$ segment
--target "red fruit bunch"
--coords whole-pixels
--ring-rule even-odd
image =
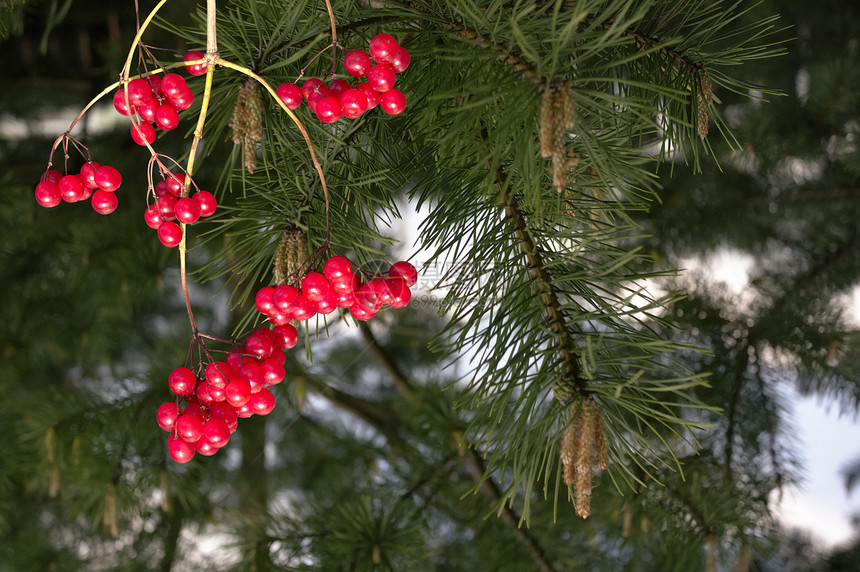
[[[155,203],[148,206],[144,214],[146,224],[157,231],[159,239],[164,246],[175,247],[182,241],[183,233],[180,223],[188,225],[196,223],[201,217],[208,217],[215,213],[217,206],[216,198],[208,191],[198,190],[189,197],[181,197],[185,185],[186,177],[183,173],[172,173],[156,185],[155,191],[156,199]]]
[[[49,208],[57,206],[61,201],[71,202],[78,202],[90,199],[94,210],[100,214],[106,215],[111,213],[118,207],[118,200],[115,194],[121,183],[122,179],[121,175],[116,168],[90,161],[83,165],[78,174],[70,174],[64,175],[59,171],[51,169],[44,173],[35,189],[35,197],[37,202],[44,207]]]
[[[284,83],[277,89],[277,94],[289,109],[296,110],[305,99],[309,107],[323,123],[334,123],[342,117],[355,118],[378,106],[388,115],[397,115],[405,109],[406,99],[402,91],[394,87],[397,73],[403,72],[410,63],[410,55],[390,34],[377,34],[369,43],[369,53],[358,49],[348,52],[343,59],[344,70],[357,82],[353,85],[344,79],[335,79],[326,85],[318,78],[307,79],[301,87],[293,83]]]
[[[113,103],[116,111],[122,115],[132,117],[131,137],[139,145],[151,144],[156,138],[156,127],[164,131],[169,131],[177,127],[179,118],[178,114],[191,106],[194,100],[194,94],[180,74],[168,73],[162,77],[154,74],[143,78],[135,78],[128,82],[128,101],[126,101],[125,90],[121,88],[114,94]],[[185,67],[191,75],[201,75],[200,68],[206,73],[206,66],[202,64],[193,64]],[[192,51],[185,56],[185,61],[194,61],[203,57],[202,52]]]
[[[254,415],[267,415],[274,409],[275,397],[269,388],[282,382],[285,376],[285,355],[282,350],[295,347],[298,335],[296,329],[289,325],[276,332],[272,329],[262,328],[254,330],[245,341],[243,346],[228,352],[224,361],[212,361],[200,367],[199,375],[186,366],[173,369],[168,378],[168,385],[175,396],[174,400],[161,404],[155,413],[158,426],[172,434],[168,438],[168,450],[172,459],[179,463],[187,463],[198,453],[209,457],[226,445],[237,428],[239,418],[248,418]]]
[[[267,317],[277,333],[281,327],[288,326],[291,320],[305,321],[317,314],[329,315],[338,308],[347,309],[356,320],[367,321],[386,305],[395,308],[404,308],[411,299],[411,287],[417,282],[417,273],[413,265],[405,261],[398,262],[391,266],[387,276],[375,276],[364,282],[354,273],[350,261],[343,257],[335,255],[326,261],[322,272],[312,271],[303,276],[300,289],[290,285],[265,286],[256,293],[255,302],[257,309]]]

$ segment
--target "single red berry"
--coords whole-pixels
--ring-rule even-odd
[[[391,308],[398,309],[407,306],[411,299],[411,292],[406,282],[400,279],[388,279],[391,284],[392,295],[391,299],[388,303]]]
[[[81,167],[80,176],[85,187],[92,189],[96,189],[100,187],[95,178],[95,174],[97,170],[101,165],[90,160]]]
[[[397,115],[403,112],[406,106],[406,97],[401,91],[393,87],[392,89],[380,94],[380,108],[386,113],[390,115]]]
[[[392,67],[387,64],[378,64],[373,66],[368,74],[368,83],[370,87],[378,93],[382,93],[393,88],[396,81],[396,75]]]
[[[247,402],[241,406],[236,408],[237,415],[241,418],[249,418],[253,416],[255,412],[251,408]]]
[[[275,403],[274,395],[268,390],[264,388],[250,398],[247,404],[253,412],[254,414],[262,416],[268,415],[274,409]]]
[[[366,310],[374,313],[380,309],[383,303],[380,299],[380,293],[377,287],[379,281],[375,279],[364,284],[355,290],[356,305],[361,306]]]
[[[357,303],[350,307],[350,314],[357,320],[362,321],[366,321],[370,319],[375,316],[376,312],[371,310],[369,310],[360,304]]]
[[[226,393],[224,387],[217,387],[211,384],[207,383],[207,391],[213,403],[222,402],[226,399]]]
[[[220,448],[213,444],[209,442],[205,439],[201,438],[193,445],[196,452],[202,455],[207,457],[215,455],[220,449]]]
[[[341,308],[350,308],[356,303],[354,291],[350,291],[341,293],[337,293],[338,299],[337,305]]]
[[[369,55],[362,50],[357,49],[348,52],[344,58],[344,67],[347,73],[358,78],[366,76],[372,64]]]
[[[147,122],[138,122],[133,124],[130,130],[131,136],[135,143],[142,146],[153,143],[156,137],[156,132],[152,124]]]
[[[162,80],[162,76],[154,74],[146,77],[147,80],[150,84],[155,94],[159,97],[163,97],[163,92],[161,88]]]
[[[335,79],[327,86],[331,93],[338,96],[351,88],[350,84],[344,79]]]
[[[96,187],[102,190],[112,192],[117,190],[121,184],[122,180],[120,172],[112,166],[105,165],[98,167],[94,175],[94,180]]]
[[[350,262],[347,258],[340,256],[333,256],[327,260],[324,266],[323,274],[328,281],[338,281],[352,277],[352,266]]]
[[[151,122],[155,122],[156,113],[160,105],[160,104],[157,98],[153,98],[142,104],[135,107],[139,117],[144,121]]]
[[[391,279],[399,278],[405,281],[406,285],[410,287],[414,285],[417,281],[417,271],[413,265],[406,261],[398,261],[390,267],[388,274]]]
[[[173,432],[175,427],[176,420],[179,416],[177,404],[170,402],[166,402],[159,406],[156,412],[156,421],[160,428],[168,432]]]
[[[308,106],[312,113],[317,113],[317,106],[318,102],[326,97],[331,95],[328,89],[324,86],[320,86],[319,90],[311,93],[307,100]]]
[[[318,118],[324,123],[333,123],[338,121],[342,115],[342,111],[339,100],[336,96],[332,95],[321,98],[316,106],[316,113]]]
[[[204,416],[203,407],[197,402],[195,393],[193,391],[184,397],[188,403],[185,408],[180,412],[186,414],[192,414],[196,415],[202,419]]]
[[[311,78],[306,80],[302,86],[302,92],[305,99],[309,101],[311,94],[315,93],[322,84],[322,80],[317,78]]]
[[[271,357],[263,361],[260,365],[263,372],[266,387],[267,386],[275,385],[282,382],[286,374],[285,368],[278,355],[282,357],[285,355],[282,351],[278,351]]]
[[[230,378],[233,374],[232,369],[225,361],[214,361],[209,363],[208,363],[205,369],[205,377],[210,386],[224,388],[229,382]]]
[[[197,385],[194,394],[197,398],[201,406],[206,408],[210,407],[214,403],[214,399],[212,397],[209,392],[209,384],[204,380],[200,380]]]
[[[59,187],[56,183],[48,181],[42,181],[36,186],[35,193],[36,201],[42,206],[48,208],[55,207],[63,200],[60,192]]]
[[[282,324],[274,327],[272,331],[275,335],[277,344],[280,349],[291,349],[297,344],[298,338],[298,333],[295,327],[290,324]]]
[[[339,279],[330,281],[330,288],[339,294],[354,293],[357,288],[362,284],[361,280],[350,271],[350,272]]]
[[[267,359],[276,350],[276,344],[274,339],[260,331],[256,331],[248,337],[245,343],[245,347],[247,351],[257,357],[257,359]]]
[[[172,98],[181,94],[185,93],[188,89],[187,83],[183,77],[175,73],[168,73],[163,78],[161,85],[162,91],[165,97]]]
[[[190,88],[172,97],[168,96],[167,98],[170,104],[178,111],[183,111],[191,107],[194,101],[194,96],[193,92]]]
[[[409,52],[401,46],[399,46],[394,55],[389,62],[395,72],[400,73],[407,69],[411,60]]]
[[[215,403],[210,410],[210,418],[217,418],[222,419],[226,422],[231,433],[237,429],[237,417],[235,408],[227,403]]]
[[[59,170],[52,169],[45,172],[40,179],[40,183],[45,181],[54,183],[58,185],[63,176],[63,175]]]
[[[91,203],[96,212],[103,215],[107,215],[115,211],[118,205],[118,199],[115,193],[99,189],[93,192]]]
[[[294,110],[301,106],[303,96],[302,89],[293,83],[285,82],[279,86],[276,92],[278,96],[290,110]]]
[[[192,198],[197,202],[200,209],[200,216],[205,217],[211,216],[216,212],[217,202],[213,194],[204,190],[200,190],[194,194]]]
[[[304,296],[310,301],[315,302],[324,298],[330,289],[329,283],[323,274],[316,272],[310,272],[303,277],[301,284],[301,289]]]
[[[292,318],[299,321],[304,321],[313,317],[316,312],[315,307],[315,303],[307,299],[306,295],[301,294],[292,309]]]
[[[61,178],[58,186],[62,199],[68,202],[75,202],[83,199],[86,194],[86,190],[79,175],[66,175]]]
[[[315,302],[315,309],[317,313],[326,315],[330,314],[336,310],[338,306],[338,294],[333,291],[329,290],[323,298]]]
[[[189,413],[184,413],[177,418],[175,429],[177,435],[182,439],[190,443],[194,443],[202,437],[203,429],[203,420],[197,415]]]
[[[282,284],[282,285],[277,286],[273,295],[273,302],[278,311],[284,314],[290,314],[300,297],[300,294],[297,288],[289,285]]]
[[[177,127],[179,119],[177,110],[169,103],[165,102],[158,107],[154,115],[154,121],[159,128],[165,131],[170,131]]]
[[[156,202],[157,207],[164,220],[170,221],[175,220],[175,206],[178,199],[172,195],[165,195]]]
[[[375,36],[370,40],[369,47],[370,56],[377,62],[382,63],[388,63],[395,54],[399,46],[395,38],[388,34],[382,33]]]
[[[181,195],[185,185],[186,175],[181,172],[171,173],[163,180],[168,193],[178,198]]]
[[[145,221],[148,226],[153,229],[157,230],[164,220],[164,218],[161,214],[157,206],[158,205],[149,205],[145,211],[144,216]]]
[[[234,407],[240,407],[249,401],[251,394],[251,390],[249,382],[243,379],[238,378],[228,383],[226,387],[225,386],[226,396],[225,402]]]
[[[177,200],[173,210],[178,221],[185,224],[193,224],[199,220],[201,214],[199,205],[193,198],[185,197]]]
[[[125,96],[125,91],[121,89],[114,93],[113,99],[113,103],[116,110],[119,114],[126,116],[131,116],[135,111],[134,107],[129,108],[129,104],[127,104]]]
[[[252,395],[256,393],[264,387],[265,383],[264,372],[259,364],[255,359],[251,359],[241,367],[238,374],[239,379],[247,381]]]
[[[259,312],[267,316],[273,314],[276,310],[273,298],[274,299],[275,287],[271,286],[265,286],[259,290],[255,296],[255,305]]]
[[[139,107],[153,99],[155,94],[151,86],[147,80],[141,78],[137,78],[129,81],[127,85],[128,95],[128,99],[131,104],[136,107]]]
[[[175,247],[181,242],[183,235],[183,231],[175,222],[165,221],[159,227],[157,231],[158,237],[162,244],[167,247]]]
[[[196,76],[206,75],[207,67],[205,63],[194,64],[186,65],[185,67],[189,74]],[[184,61],[187,62],[198,60],[202,60],[204,57],[204,52],[193,50],[187,53],[184,57]]]
[[[227,444],[230,438],[231,433],[228,425],[226,421],[217,417],[211,417],[203,426],[203,438],[211,444],[219,448]]]
[[[193,444],[189,443],[178,437],[171,434],[168,438],[168,450],[171,457],[175,462],[182,464],[189,462],[195,456],[195,448]]]
[[[178,395],[186,395],[190,393],[195,389],[197,382],[195,375],[188,367],[180,367],[174,369],[168,377],[168,385],[173,392]]]
[[[359,89],[349,89],[339,96],[343,116],[353,119],[358,117],[366,111],[368,106],[367,98],[363,91]]]

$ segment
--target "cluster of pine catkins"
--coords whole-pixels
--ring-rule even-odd
[[[560,193],[566,185],[568,172],[577,166],[578,158],[567,150],[565,142],[566,133],[574,127],[576,118],[575,101],[570,93],[570,83],[549,82],[544,85],[540,113],[540,151],[542,157],[552,159],[553,184]]]
[[[591,513],[591,494],[594,468],[607,469],[609,464],[607,443],[603,418],[600,406],[592,396],[586,396],[578,403],[571,405],[570,411],[571,421],[563,435],[561,447],[561,457],[563,468],[563,478],[566,485],[574,487],[574,504],[576,512],[581,518],[587,518]]]
[[[292,229],[284,232],[281,239],[274,258],[274,276],[276,284],[283,284],[288,282],[288,278],[298,276],[302,268],[302,264],[308,259],[308,255],[305,242],[305,236],[303,232],[297,229]]]
[[[699,135],[703,140],[708,133],[709,125],[709,118],[708,109],[711,105],[713,101],[712,85],[706,68],[700,68],[697,73],[698,77],[697,104],[697,126]]]
[[[253,173],[257,165],[257,143],[263,139],[262,119],[262,102],[257,83],[253,78],[248,78],[241,88],[236,102],[234,106],[230,125],[233,131],[232,136],[233,143],[242,147],[245,166],[249,173]]]

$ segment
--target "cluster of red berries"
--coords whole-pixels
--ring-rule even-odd
[[[169,247],[176,247],[181,241],[184,233],[178,223],[189,225],[197,222],[200,217],[208,217],[215,213],[217,206],[217,202],[213,194],[207,191],[199,190],[189,197],[181,197],[185,185],[186,177],[184,173],[172,173],[158,183],[155,188],[156,202],[148,206],[144,214],[146,224],[157,231],[158,237],[163,245]]]
[[[404,71],[410,63],[409,52],[399,45],[394,37],[388,34],[378,34],[372,38],[369,44],[369,54],[362,50],[352,50],[345,55],[343,63],[347,73],[356,79],[367,78],[353,86],[344,79],[335,79],[326,85],[318,78],[310,78],[300,87],[293,83],[283,83],[277,90],[277,94],[289,109],[296,110],[305,99],[309,107],[323,123],[334,123],[342,117],[356,118],[379,105],[384,112],[391,115],[397,115],[405,109],[406,99],[401,90],[394,88],[396,74]]]
[[[189,108],[194,100],[194,95],[183,77],[175,73],[166,73],[163,78],[154,74],[146,77],[133,79],[128,82],[128,101],[126,101],[125,90],[121,88],[114,94],[113,103],[117,112],[123,115],[132,117],[133,123],[130,131],[132,139],[139,145],[151,144],[155,140],[156,134],[155,126],[165,131],[169,131],[177,127],[179,119],[178,113]],[[201,75],[206,72],[205,64],[186,65],[186,70],[192,75]],[[185,56],[185,61],[193,61],[203,58],[202,52],[192,51]]]
[[[79,174],[64,175],[59,171],[52,169],[45,172],[35,190],[35,197],[37,202],[44,207],[50,208],[57,206],[62,200],[70,203],[91,199],[91,203],[95,211],[104,215],[110,214],[117,208],[118,200],[115,193],[122,181],[121,175],[116,168],[89,161],[82,166]]]
[[[266,286],[258,291],[255,298],[256,308],[277,328],[287,324],[292,320],[305,321],[317,314],[329,315],[338,308],[347,309],[356,320],[365,321],[370,319],[385,305],[395,308],[404,308],[411,299],[411,287],[417,282],[417,272],[413,265],[405,261],[397,262],[390,267],[387,276],[376,276],[364,282],[353,271],[351,263],[343,256],[333,256],[326,261],[322,272],[313,271],[306,273],[302,279],[300,289],[290,285]]]
[[[231,435],[236,431],[239,418],[248,418],[254,415],[267,415],[274,409],[275,397],[269,388],[282,382],[285,376],[285,353],[281,350],[293,348],[297,344],[298,333],[294,327],[288,324],[275,329],[259,328],[252,332],[241,347],[228,352],[224,361],[212,361],[201,367],[202,376],[198,376],[190,368],[180,367],[173,370],[168,378],[168,385],[176,397],[174,401],[164,403],[157,408],[156,419],[158,426],[172,434],[168,439],[168,451],[174,462],[187,463],[198,453],[210,457],[228,443]]]

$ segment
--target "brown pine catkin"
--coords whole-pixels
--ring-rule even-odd
[[[576,167],[578,163],[578,158],[567,150],[565,142],[566,133],[574,127],[576,119],[576,110],[575,101],[570,92],[571,83],[548,82],[544,84],[541,103],[540,116],[540,153],[543,158],[552,158],[551,172],[553,177],[553,184],[560,193],[566,185],[569,171]]]
[[[302,267],[305,263],[307,259],[307,252],[305,242],[305,235],[301,230],[293,228],[283,233],[275,255],[274,264],[274,276],[276,284],[283,284],[288,283],[289,279],[297,277]]]
[[[706,68],[700,68],[697,73],[699,89],[697,91],[697,125],[699,137],[703,139],[707,136],[709,128],[709,117],[708,110],[713,101],[712,85]]]
[[[257,165],[257,143],[263,139],[262,118],[262,110],[263,106],[257,82],[250,77],[242,86],[233,109],[230,125],[233,131],[232,138],[234,144],[240,145],[242,149],[245,167],[249,173],[253,173]]]
[[[572,421],[564,432],[561,448],[561,457],[563,468],[563,476],[565,484],[574,488],[574,504],[576,512],[581,518],[587,518],[591,513],[591,497],[594,467],[605,469],[609,467],[608,446],[605,436],[605,428],[601,408],[593,396],[586,396],[577,404],[571,405],[570,414]]]

